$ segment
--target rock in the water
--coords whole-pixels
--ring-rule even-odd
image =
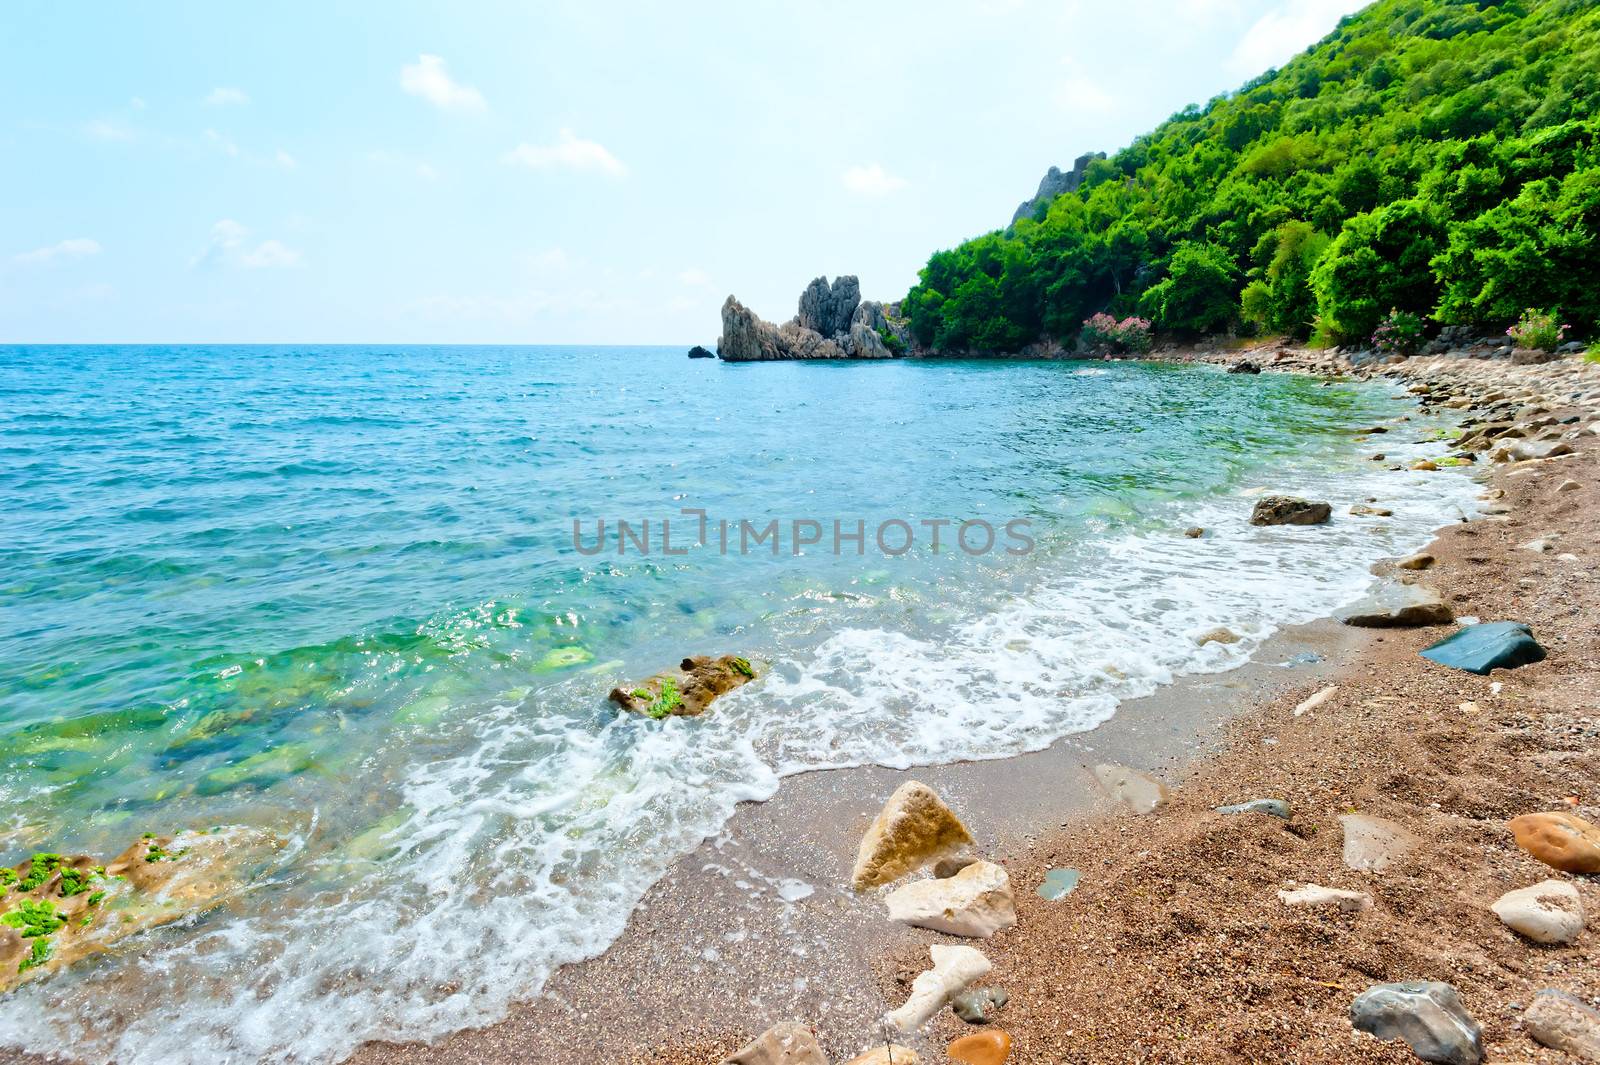
[[[1393,517],[1393,511],[1387,508],[1375,507],[1364,504],[1355,504],[1350,507],[1349,513],[1354,516]]]
[[[826,277],[818,277],[811,282],[801,295],[796,320],[801,327],[815,332],[826,338],[848,332],[860,301],[860,287],[858,279],[850,274],[836,277],[831,286]]]
[[[715,699],[754,679],[756,674],[749,661],[741,656],[726,655],[715,659],[705,656],[686,657],[675,670],[664,671],[637,683],[613,689],[608,697],[622,709],[658,719],[677,716],[697,716],[703,713]]]
[[[1103,789],[1114,799],[1140,815],[1152,813],[1168,801],[1169,793],[1166,785],[1151,776],[1123,765],[1104,763],[1093,767],[1092,772]]]
[[[1188,528],[1185,532],[1185,537],[1193,539],[1202,538],[1205,534],[1205,528],[1196,526]]]
[[[1440,468],[1433,460],[1425,459],[1420,459],[1413,462],[1409,468],[1414,471],[1418,471],[1431,472],[1436,471]]]
[[[1600,1013],[1568,993],[1553,989],[1544,989],[1537,993],[1523,1017],[1523,1025],[1531,1037],[1542,1045],[1558,1050],[1582,1061],[1600,1063]]]
[[[1491,909],[1507,927],[1536,942],[1544,944],[1569,944],[1575,941],[1583,930],[1585,922],[1581,899],[1574,885],[1564,881],[1548,880],[1536,885],[1508,892],[1493,904]]]
[[[990,1030],[959,1038],[948,1044],[947,1053],[952,1062],[957,1062],[963,1065],[1003,1065],[1010,1053],[1012,1041],[1008,1034],[999,1030]]]
[[[1421,656],[1437,663],[1485,676],[1496,668],[1513,668],[1541,661],[1545,658],[1544,650],[1533,637],[1531,627],[1517,622],[1498,622],[1472,626],[1443,639],[1420,652]]]
[[[982,953],[971,947],[936,944],[929,949],[934,966],[915,977],[908,1000],[899,1008],[885,1015],[884,1021],[902,1033],[914,1031],[947,1005],[950,999],[978,979],[988,974],[992,965]]]
[[[965,826],[931,788],[919,782],[909,781],[895,791],[863,837],[852,873],[852,882],[857,891],[889,883],[923,866],[971,844],[973,839]]]
[[[1430,568],[1437,561],[1433,555],[1426,553],[1419,553],[1401,560],[1396,564],[1397,568],[1407,570],[1422,570]]]
[[[786,1022],[777,1024],[723,1061],[722,1065],[828,1065],[828,1061],[812,1029],[804,1025]]]
[[[920,1065],[921,1059],[915,1052],[908,1048],[897,1044],[890,1044],[874,1048],[841,1064],[845,1065]]]
[[[1415,627],[1448,624],[1454,620],[1453,609],[1435,591],[1416,585],[1390,583],[1382,586],[1364,598],[1338,612],[1337,619],[1348,626],[1373,628]]]
[[[885,898],[890,919],[914,926],[924,927],[952,935],[974,938],[986,938],[1016,923],[1016,911],[1008,875],[1002,867],[986,861],[977,861],[948,878],[917,881],[897,889]]]
[[[1343,860],[1348,868],[1359,871],[1382,872],[1416,847],[1416,837],[1403,826],[1383,818],[1361,814],[1347,814],[1340,817],[1344,835]]]
[[[1261,373],[1260,367],[1254,363],[1248,360],[1240,360],[1229,367],[1227,373],[1232,374],[1253,375],[1257,375]]]
[[[1056,901],[1071,893],[1079,883],[1080,877],[1079,871],[1072,869],[1049,869],[1042,883],[1036,890],[1036,894],[1048,901]]]
[[[1464,1007],[1455,989],[1450,984],[1428,981],[1409,981],[1372,986],[1353,1001],[1350,1012],[1352,1026],[1385,1041],[1403,1039],[1421,1060],[1446,1065],[1479,1065],[1484,1059],[1481,1028]]]
[[[1259,798],[1235,804],[1225,805],[1215,808],[1216,812],[1228,815],[1250,813],[1259,813],[1287,820],[1290,816],[1290,805],[1285,800],[1274,798]]]
[[[1310,501],[1290,496],[1266,496],[1257,501],[1252,512],[1250,523],[1257,526],[1288,525],[1315,525],[1327,522],[1331,514],[1331,504],[1324,501]]]
[[[951,998],[951,1008],[958,1018],[969,1024],[986,1024],[1009,1000],[1008,992],[997,988],[980,988],[963,991]]]
[[[1514,819],[1509,824],[1519,847],[1547,865],[1565,872],[1591,874],[1600,873],[1600,829],[1573,814],[1557,812],[1525,814]]]
[[[1216,627],[1196,637],[1195,641],[1197,645],[1202,646],[1212,643],[1228,645],[1238,643],[1241,639],[1240,635],[1225,627]]]
[[[712,359],[716,357],[714,353],[700,345],[694,345],[688,352],[688,357],[692,359]]]
[[[1364,892],[1329,888],[1313,884],[1306,884],[1295,890],[1278,890],[1278,896],[1285,905],[1292,907],[1334,907],[1345,913],[1358,913],[1371,909],[1373,905],[1372,897]]]

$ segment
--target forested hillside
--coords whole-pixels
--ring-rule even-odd
[[[1438,322],[1504,328],[1529,307],[1554,312],[1580,336],[1593,335],[1600,310],[1600,4],[1589,0],[1378,0],[1289,64],[1201,107],[1189,107],[1110,158],[1091,163],[1081,188],[1036,207],[1033,217],[932,256],[902,307],[920,344],[942,352],[1010,352],[1043,337],[1071,343],[1088,317],[1098,312],[1149,317],[1159,329],[1181,335],[1239,329],[1345,343],[1364,342],[1392,308]]]

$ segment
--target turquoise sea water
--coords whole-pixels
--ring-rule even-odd
[[[1381,474],[1351,430],[1407,409],[1384,387],[1141,364],[946,362],[738,365],[686,360],[678,348],[184,347],[0,347],[0,848],[9,862],[36,848],[114,854],[144,831],[227,824],[261,827],[292,844],[249,893],[199,920],[158,931],[0,1000],[0,1042],[41,1049],[67,1042],[92,1061],[333,1060],[363,1038],[425,1037],[494,1018],[510,999],[533,994],[554,966],[601,950],[666,864],[724,823],[735,801],[769,796],[783,775],[823,766],[926,763],[1015,753],[1089,727],[1174,674],[1236,666],[1275,627],[1316,616],[1361,593],[1371,560],[1417,546],[1467,503],[1471,482],[1451,474]],[[766,674],[701,721],[620,719],[603,701],[611,686],[701,652],[748,654]],[[1345,504],[1379,493],[1395,519],[1341,519],[1321,530],[1251,530],[1242,520],[1260,486],[1317,493]],[[1028,521],[1033,552],[975,554],[931,547],[924,520]],[[686,508],[783,530],[779,554],[696,545]],[[653,524],[652,553],[575,550],[573,520],[589,546],[598,520]],[[871,530],[898,519],[917,532],[913,549],[895,557],[877,550]],[[834,520],[868,529],[865,552],[831,550]],[[1193,635],[1220,624],[1246,635],[1241,645],[1195,647]],[[819,522],[824,542],[792,552],[794,520]],[[1429,452],[1396,431],[1383,441],[1391,456]],[[673,522],[675,555],[659,550],[660,519]],[[1194,523],[1216,531],[1201,541],[1180,535]]]

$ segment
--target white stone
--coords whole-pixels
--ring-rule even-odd
[[[1149,814],[1164,805],[1170,796],[1164,784],[1152,776],[1119,764],[1103,763],[1093,767],[1092,772],[1103,789],[1114,799],[1138,814]]]
[[[918,881],[899,888],[885,898],[889,916],[893,920],[954,935],[975,938],[988,938],[998,931],[1013,926],[1017,921],[1014,900],[1007,872],[1000,865],[978,860],[948,878]]]
[[[1372,897],[1364,892],[1330,888],[1312,884],[1306,884],[1295,890],[1278,890],[1277,895],[1285,905],[1292,907],[1336,907],[1344,913],[1358,913],[1371,909],[1373,905]]]
[[[1568,944],[1574,942],[1583,931],[1585,920],[1580,896],[1571,882],[1548,880],[1538,884],[1506,893],[1490,908],[1505,925],[1535,942],[1546,944]]]
[[[907,1001],[899,1008],[885,1015],[884,1020],[903,1033],[914,1031],[946,1006],[951,998],[973,982],[989,973],[992,965],[981,952],[971,947],[939,944],[929,947],[933,966],[915,978]]]
[[[1338,690],[1338,686],[1328,686],[1308,698],[1295,707],[1293,716],[1301,716],[1319,706],[1333,696]]]

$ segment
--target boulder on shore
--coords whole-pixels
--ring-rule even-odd
[[[925,865],[957,852],[973,843],[972,837],[962,822],[929,786],[916,781],[907,781],[892,794],[861,840],[852,873],[852,887],[860,891],[892,882]]]
[[[747,658],[725,655],[714,659],[708,656],[695,656],[683,659],[678,668],[661,672],[634,684],[615,688],[609,694],[609,699],[624,710],[659,719],[676,716],[700,716],[715,699],[753,680],[757,674]]]
[[[1574,942],[1583,930],[1585,922],[1581,899],[1575,887],[1566,881],[1548,880],[1535,885],[1507,892],[1491,906],[1491,910],[1508,927],[1529,939],[1542,944],[1568,944]]]
[[[1381,872],[1411,852],[1417,846],[1417,839],[1409,830],[1395,822],[1376,816],[1361,814],[1348,814],[1339,816],[1344,835],[1343,861],[1351,870]]]
[[[812,1028],[798,1023],[784,1022],[774,1025],[754,1040],[723,1060],[722,1065],[830,1065]]]
[[[991,971],[991,964],[983,954],[972,947],[937,944],[929,947],[933,965],[914,979],[908,1000],[899,1008],[885,1015],[884,1021],[902,1033],[914,1031],[946,1006],[952,997]]]
[[[1439,664],[1480,675],[1487,675],[1495,668],[1512,668],[1541,661],[1546,657],[1544,650],[1533,637],[1531,627],[1519,622],[1496,622],[1467,627],[1419,652],[1421,656]]]
[[[1531,1037],[1540,1044],[1565,1053],[1581,1061],[1600,1062],[1600,1013],[1572,995],[1556,989],[1545,989],[1538,992],[1523,1017],[1523,1025]]]
[[[987,938],[1016,923],[1017,917],[1008,875],[1002,867],[986,861],[976,861],[949,878],[923,880],[908,884],[892,892],[884,900],[891,920],[963,937]]]
[[[1337,613],[1338,620],[1351,627],[1379,628],[1417,627],[1448,624],[1454,621],[1453,609],[1435,591],[1416,585],[1389,583]]]
[[[1447,983],[1432,981],[1408,981],[1371,987],[1353,1001],[1350,1012],[1352,1026],[1385,1041],[1403,1039],[1421,1060],[1445,1065],[1479,1065],[1485,1057],[1480,1026],[1464,1007],[1455,988]]]
[[[1519,847],[1548,866],[1569,873],[1600,874],[1600,829],[1575,815],[1561,812],[1523,814],[1512,820],[1509,826]]]
[[[1256,526],[1291,525],[1314,525],[1326,523],[1331,515],[1331,504],[1324,501],[1311,501],[1289,496],[1265,496],[1256,502],[1249,523]]]

